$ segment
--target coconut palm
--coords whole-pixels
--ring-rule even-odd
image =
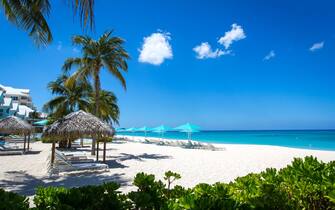
[[[48,88],[53,94],[58,95],[53,99],[48,102],[44,105],[44,111],[51,113],[51,117],[57,119],[66,115],[72,112],[80,110],[84,110],[91,113],[95,113],[95,95],[90,84],[86,81],[79,81],[71,85],[66,83],[68,76],[66,75],[62,75],[55,80],[49,83]],[[99,116],[101,116],[101,119],[109,123],[114,123],[118,124],[119,116],[119,108],[117,103],[117,99],[114,93],[104,90],[100,90],[100,103]]]
[[[19,28],[27,31],[29,35],[34,41],[38,45],[46,45],[52,41],[52,34],[46,18],[50,15],[51,5],[49,0],[0,0],[0,9],[2,8],[7,20],[15,25]],[[74,13],[79,15],[82,26],[90,25],[93,29],[94,17],[93,9],[94,5],[94,0],[67,0],[70,5],[72,6]]]
[[[112,32],[108,31],[101,36],[97,41],[87,36],[73,36],[73,43],[81,47],[83,55],[80,57],[72,58],[68,58],[63,65],[63,69],[66,73],[74,67],[77,68],[74,74],[69,78],[68,83],[73,83],[79,80],[85,80],[89,77],[93,79],[95,96],[95,115],[100,117],[100,92],[101,88],[100,79],[100,73],[102,69],[105,69],[115,76],[115,78],[119,80],[124,88],[126,89],[126,83],[124,78],[122,72],[127,72],[128,68],[126,60],[130,58],[123,46],[124,40],[118,37],[111,37]],[[95,141],[92,141],[92,154],[95,155]]]
[[[91,87],[87,82],[83,81],[77,82],[73,84],[69,85],[65,85],[66,80],[68,79],[68,75],[62,75],[55,80],[49,83],[48,88],[51,92],[57,96],[46,103],[43,107],[44,111],[51,113],[51,118],[57,119],[62,117],[66,115],[79,109],[86,110],[89,105],[89,99],[88,97],[91,91]]]

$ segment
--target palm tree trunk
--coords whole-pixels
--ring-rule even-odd
[[[95,70],[94,74],[94,78],[95,92],[95,114],[99,119],[100,117],[99,111],[100,109],[100,80],[99,71],[99,67]],[[96,139],[92,139],[92,149],[91,154],[94,155],[95,155],[95,151]]]

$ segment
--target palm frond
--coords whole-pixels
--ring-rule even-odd
[[[81,24],[85,28],[88,24],[91,29],[95,28],[94,27],[94,0],[68,0],[71,2],[74,9],[74,13],[79,15]]]
[[[5,15],[10,22],[14,24],[18,27],[26,31],[28,31],[29,35],[33,40],[37,46],[45,46],[51,42],[53,38],[52,39],[52,34],[50,29],[46,20],[50,13],[50,4],[48,0],[1,0],[0,5],[4,10]]]

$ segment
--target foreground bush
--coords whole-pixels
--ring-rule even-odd
[[[275,169],[269,169],[258,174],[252,173],[246,176],[238,178],[233,182],[227,184],[223,183],[217,183],[212,185],[206,184],[199,184],[193,188],[187,189],[177,185],[171,188],[172,183],[176,180],[180,178],[179,174],[170,171],[165,173],[166,184],[162,181],[156,180],[154,175],[150,175],[143,173],[137,174],[133,183],[139,190],[126,194],[121,194],[118,190],[120,185],[113,183],[108,183],[98,186],[89,186],[69,189],[58,187],[38,188],[34,201],[37,209],[62,209],[66,210],[87,209],[139,209],[144,210],[157,209],[169,210],[189,209],[196,210],[209,209],[213,210],[222,209],[276,209],[284,210],[309,209],[313,210],[322,209],[335,209],[335,162],[326,163],[320,162],[315,158],[311,157],[307,157],[304,159],[295,158],[292,164],[278,171]],[[25,198],[12,193],[0,192],[0,209],[27,209],[27,204]],[[6,208],[2,208],[4,202]],[[5,194],[4,198],[1,197]]]
[[[2,189],[0,189],[0,210],[24,210],[29,209],[29,205],[28,200],[26,197],[18,195],[18,194],[10,192],[6,192]]]

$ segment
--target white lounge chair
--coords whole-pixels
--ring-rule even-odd
[[[0,155],[22,155],[23,153],[22,149],[18,149],[17,147],[11,147],[7,144],[5,145],[0,145]]]
[[[56,173],[67,172],[73,172],[87,170],[101,170],[108,169],[108,165],[106,164],[90,162],[82,163],[74,163],[70,161],[68,161],[66,157],[59,152],[55,152],[55,161],[53,167],[49,167],[49,172],[53,174],[53,173],[58,172]]]
[[[64,160],[68,161],[72,163],[85,163],[94,162],[94,160],[93,159],[89,159],[84,153],[78,152],[64,152],[57,150],[55,150],[55,152],[59,157],[60,158]]]

